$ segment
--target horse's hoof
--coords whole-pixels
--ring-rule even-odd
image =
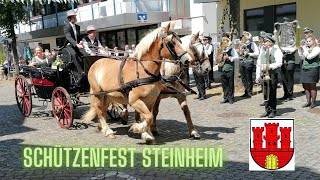
[[[116,139],[115,135],[113,134],[109,134],[105,136],[108,138],[111,139]]]
[[[199,134],[194,134],[190,135],[189,139],[193,140],[197,140],[201,139],[201,138]]]
[[[159,136],[160,135],[158,131],[151,131],[154,136]]]
[[[146,140],[146,145],[151,145],[155,144],[155,140]]]

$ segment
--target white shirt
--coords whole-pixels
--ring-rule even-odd
[[[212,45],[208,43],[209,44],[204,45],[204,48],[207,55],[208,56],[212,53],[213,49],[213,46]]]
[[[282,51],[278,48],[279,47],[274,45],[273,47],[270,47],[269,52],[274,48],[277,50],[274,53],[275,63],[270,63],[268,68],[273,70],[282,66],[283,56],[283,55]],[[257,60],[256,69],[256,79],[260,79],[261,75],[262,66],[261,62],[261,58],[263,54],[264,55],[266,54],[264,53],[260,53],[263,52],[262,50],[263,46],[259,55],[259,56]]]
[[[315,57],[320,55],[320,47],[318,46],[313,47],[312,51],[310,52],[309,53],[310,48],[306,46],[302,46],[303,51],[303,55],[302,53],[299,49],[298,51],[299,55],[302,60],[307,59],[309,60],[315,58]]]
[[[87,53],[90,55],[96,55],[96,52],[93,52],[89,47],[88,43],[85,38],[82,39],[83,43],[84,49],[86,52]],[[96,41],[98,41],[98,45],[99,49],[98,50],[98,54],[102,54],[106,55],[108,54],[104,51],[102,46],[99,40]],[[94,40],[92,40],[89,38],[91,42],[91,44],[94,44]]]
[[[249,56],[253,58],[258,58],[259,54],[259,50],[257,46],[254,42],[250,43],[252,42],[248,41],[247,41],[246,45],[247,44],[251,43],[251,49],[255,52],[249,53],[248,54]]]
[[[78,42],[77,39],[77,33],[76,29],[75,24],[74,24],[70,22],[69,22],[71,26],[73,29],[75,37],[75,41]]]
[[[230,62],[232,62],[239,59],[239,58],[238,54],[234,48],[231,48],[232,49],[231,52],[231,56],[229,56],[230,60],[229,58]],[[228,49],[224,52],[228,52],[230,49],[229,47],[229,49]]]

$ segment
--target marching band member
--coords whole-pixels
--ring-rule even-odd
[[[265,104],[265,113],[260,116],[261,117],[267,117],[272,118],[276,116],[276,108],[277,102],[276,95],[278,79],[279,73],[278,75],[278,70],[282,65],[282,61],[283,55],[280,49],[279,48],[274,46],[275,40],[272,36],[272,34],[266,34],[264,38],[264,47],[260,53],[260,54],[257,60],[256,71],[256,83],[260,83],[262,80],[264,84],[264,98],[266,103]],[[269,73],[270,77],[269,83],[266,82],[261,79],[261,72],[265,75]],[[267,97],[267,92],[269,92],[269,97]],[[269,62],[267,62],[267,59],[269,59]],[[269,53],[269,57],[267,57],[268,55]],[[269,63],[269,65],[266,64]],[[269,85],[268,87],[266,86]]]
[[[229,38],[225,37],[222,38],[222,43],[226,43],[228,45],[227,46],[224,50],[224,54],[222,57],[225,62],[224,63],[221,70],[222,72],[221,79],[224,95],[224,100],[220,103],[224,103],[228,102],[231,104],[233,104],[234,98],[234,61],[239,59],[239,57],[235,49],[231,47],[231,41]]]
[[[204,46],[205,52],[207,55],[209,59],[211,67],[211,69],[207,74],[206,76],[205,74],[205,79],[206,89],[211,89],[211,84],[213,81],[213,69],[212,71],[213,67],[213,47],[211,43],[212,38],[209,36],[204,36],[203,40],[203,44]]]
[[[319,59],[320,51],[320,47],[316,45],[316,40],[313,36],[309,36],[306,40],[307,45],[299,49],[299,55],[303,61],[302,66],[302,68],[300,80],[303,85],[303,87],[305,90],[306,97],[307,101],[308,102],[301,107],[308,107],[312,108],[316,107],[316,101],[317,91],[316,84],[319,80],[319,66],[320,62]]]
[[[106,54],[106,53],[103,49],[103,47],[100,42],[96,37],[96,30],[94,26],[93,25],[89,25],[87,28],[87,36],[82,39],[84,48],[87,54],[92,55],[102,54]]]
[[[259,56],[259,50],[257,46],[253,41],[252,43],[252,36],[249,32],[245,31],[243,31],[242,38],[241,37],[242,45],[240,46],[240,52],[244,53],[239,55],[243,58],[241,58],[240,68],[241,78],[245,89],[245,93],[240,97],[251,97],[252,95],[253,84],[252,81],[252,74],[254,65],[254,61],[253,60]],[[241,51],[245,51],[243,52],[241,52]]]

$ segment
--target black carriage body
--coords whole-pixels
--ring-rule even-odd
[[[26,77],[30,77],[31,83],[34,87],[35,93],[39,98],[44,99],[51,99],[52,94],[53,90],[57,87],[62,87],[66,89],[70,94],[81,93],[85,93],[89,91],[89,84],[87,78],[87,74],[92,64],[99,59],[104,58],[103,56],[86,56],[82,57],[84,67],[84,71],[86,76],[82,82],[80,87],[75,87],[71,84],[72,80],[71,81],[73,71],[72,70],[72,61],[71,63],[69,57],[62,53],[62,59],[66,65],[57,69],[53,69],[48,67],[36,68],[27,66],[23,67],[20,74]]]
[[[45,68],[40,69],[32,69],[30,73],[31,81],[38,97],[42,99],[51,99],[52,93],[55,88],[59,86],[63,87],[67,89],[69,86],[69,81],[70,81],[69,77],[69,73],[64,71],[60,71],[60,72],[56,69],[47,68]]]

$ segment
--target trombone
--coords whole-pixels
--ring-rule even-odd
[[[270,56],[269,47],[266,51],[266,63],[263,70],[262,85],[262,90],[264,98],[265,103],[266,102],[269,101],[270,90],[270,86],[271,80],[269,72],[270,58]]]

